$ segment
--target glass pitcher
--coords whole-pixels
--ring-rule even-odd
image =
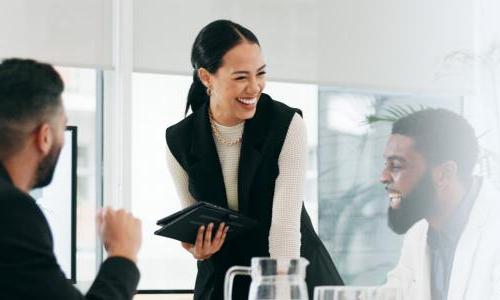
[[[231,267],[227,272],[225,278],[224,296],[226,300],[231,300],[234,277],[238,275],[247,275],[252,277],[248,299],[251,300],[271,300],[275,299],[286,300],[309,300],[307,287],[305,282],[306,268],[309,263],[307,259],[302,258],[298,259],[286,259],[282,258],[276,259],[265,257],[259,257],[251,259],[251,267],[237,266]]]

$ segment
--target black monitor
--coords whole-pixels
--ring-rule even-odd
[[[54,250],[58,263],[68,279],[76,284],[76,199],[77,195],[76,191],[77,183],[77,127],[73,126],[68,126],[65,131],[65,144],[61,151],[55,171],[54,176],[50,184],[42,189],[33,190],[31,194],[35,199],[47,219],[52,232],[54,243]]]

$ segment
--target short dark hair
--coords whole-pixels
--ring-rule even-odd
[[[248,29],[234,22],[227,20],[216,20],[205,26],[198,34],[193,44],[191,54],[191,64],[194,69],[193,74],[193,81],[188,94],[185,115],[191,106],[192,112],[198,109],[204,103],[209,100],[206,90],[200,79],[197,72],[199,68],[203,68],[212,74],[216,72],[222,65],[223,56],[234,47],[245,41],[250,43],[260,45],[257,37]]]
[[[48,64],[29,59],[10,58],[2,61],[0,67],[0,160],[7,158],[13,153],[17,152],[24,145],[25,139],[32,127],[48,121],[61,104],[61,95],[64,89],[64,85],[60,76],[54,68]]]
[[[429,108],[418,111],[401,118],[394,123],[392,129],[392,134],[400,134],[412,138],[415,143],[416,150],[423,155],[430,164],[435,165],[450,160],[456,162],[458,166],[458,175],[463,179],[469,179],[472,175],[474,167],[477,161],[479,148],[477,139],[474,130],[465,118],[451,111],[444,109],[433,109]]]

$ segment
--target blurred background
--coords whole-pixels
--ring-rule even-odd
[[[143,293],[169,293],[173,299],[193,289],[196,270],[195,260],[175,241],[153,235],[157,220],[179,209],[180,203],[166,167],[164,133],[166,128],[182,119],[187,92],[191,83],[190,48],[198,31],[210,21],[221,18],[230,19],[247,27],[259,37],[267,64],[268,82],[265,92],[288,105],[302,109],[308,129],[309,157],[305,203],[318,233],[326,245],[346,283],[353,285],[374,285],[384,282],[386,273],[394,267],[399,257],[401,238],[390,231],[386,224],[387,199],[378,178],[383,164],[382,152],[392,124],[365,122],[368,115],[385,113],[392,108],[444,107],[460,113],[472,123],[479,138],[482,153],[477,172],[487,177],[500,187],[500,2],[495,0],[394,1],[390,0],[257,0],[251,1],[229,0],[18,0],[14,1],[0,0],[0,58],[27,57],[49,62],[57,66],[66,84],[64,99],[70,125],[78,126],[77,284],[83,291],[89,286],[103,257],[102,248],[95,234],[94,215],[104,205],[127,208],[143,220],[144,239],[139,264],[142,276],[139,288]]]

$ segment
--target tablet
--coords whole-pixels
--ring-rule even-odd
[[[214,231],[216,231],[220,223],[224,222],[229,228],[226,238],[228,240],[243,234],[248,231],[257,226],[258,222],[236,211],[204,202],[199,202],[195,204],[164,218],[160,219],[157,223],[161,228],[154,232],[155,235],[163,236],[192,244],[195,244],[198,228],[203,225],[207,226],[211,223],[214,223]]]

